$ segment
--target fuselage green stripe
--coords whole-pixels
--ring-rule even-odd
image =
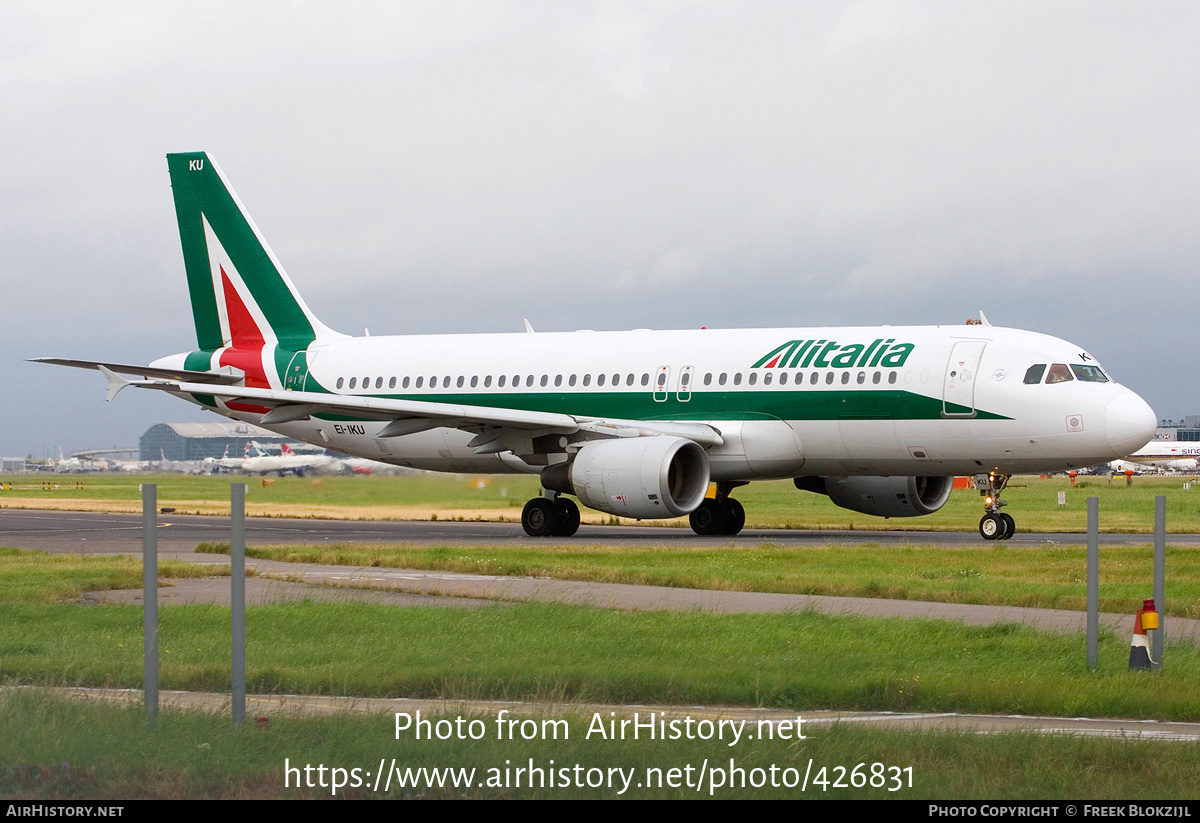
[[[633,392],[596,392],[444,393],[369,395],[383,398],[568,414],[583,417],[648,420],[741,420],[764,419],[807,420],[941,420],[944,411],[955,415],[970,414],[970,409],[954,404],[944,405],[940,399],[901,390],[761,391],[719,392],[693,392],[687,402],[678,401],[672,392],[664,402],[654,401],[652,392],[642,391]],[[977,409],[973,419],[1010,419],[1001,415]],[[334,419],[334,415],[318,415],[323,419]],[[350,419],[338,414],[336,419]]]

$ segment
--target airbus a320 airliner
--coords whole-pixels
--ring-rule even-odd
[[[44,357],[43,362],[98,369],[107,376],[109,401],[126,386],[167,392],[232,418],[365,458],[436,471],[538,474],[545,492],[523,508],[522,527],[531,536],[571,536],[580,524],[579,503],[609,514],[642,520],[688,515],[697,534],[738,534],[746,513],[731,491],[754,480],[792,478],[799,489],[826,495],[838,506],[882,517],[925,516],[946,504],[956,475],[973,475],[986,503],[979,531],[986,539],[1007,539],[1016,528],[999,497],[1011,474],[1077,469],[1124,457],[1144,445],[1155,432],[1156,414],[1137,394],[1113,381],[1085,350],[1052,336],[984,324],[963,326],[541,333],[351,337],[330,330],[312,314],[212,158],[200,152],[167,155],[197,336],[197,349],[140,366]]]

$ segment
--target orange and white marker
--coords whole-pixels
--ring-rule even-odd
[[[1128,670],[1148,670],[1152,668],[1152,661],[1149,653],[1150,645],[1147,630],[1157,630],[1159,625],[1158,616],[1153,599],[1143,600],[1143,607],[1136,613],[1134,631],[1131,641],[1131,646]]]

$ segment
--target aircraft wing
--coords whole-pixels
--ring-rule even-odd
[[[705,447],[716,446],[723,442],[719,432],[707,424],[684,421],[629,421],[577,416],[559,413],[448,403],[223,385],[166,379],[125,380],[104,364],[95,365],[108,379],[108,400],[127,386],[177,393],[209,395],[230,402],[247,401],[270,409],[259,422],[266,426],[302,419],[321,413],[346,415],[388,422],[377,437],[394,437],[442,427],[478,432],[470,444],[479,453],[493,453],[506,450],[503,434],[508,430],[561,434],[587,432],[606,437],[626,437],[669,435],[692,440]]]

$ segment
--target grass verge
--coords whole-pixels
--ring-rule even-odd
[[[1029,546],[996,543],[954,548],[923,546],[882,547],[876,544],[803,546],[747,545],[744,540],[719,548],[641,545],[597,546],[579,541],[563,544],[438,547],[361,545],[291,545],[246,547],[248,557],[329,565],[423,569],[506,576],[533,577],[706,589],[882,598],[957,603],[1083,610],[1086,606],[1086,548],[1061,544]],[[1102,611],[1133,614],[1152,593],[1153,546],[1104,546],[1101,559],[1100,606]],[[1161,612],[1200,619],[1200,547],[1168,546],[1166,562],[1170,580],[1165,604],[1158,604]],[[228,544],[201,543],[198,552],[229,553]]]
[[[68,702],[39,692],[0,693],[0,711],[5,718],[5,745],[0,751],[0,795],[10,798],[222,798],[226,799],[411,798],[658,798],[999,799],[1193,800],[1199,771],[1192,744],[1014,734],[991,736],[897,732],[844,725],[809,729],[801,741],[754,740],[731,747],[724,741],[664,740],[610,741],[586,737],[587,718],[571,717],[568,740],[497,740],[491,722],[482,740],[415,740],[411,734],[395,736],[392,716],[279,717],[266,729],[232,728],[227,718],[200,713],[164,712],[154,729],[147,729],[140,711]],[[373,790],[381,757],[393,771],[390,791]],[[866,785],[854,788],[851,775],[858,763]],[[421,785],[398,787],[400,776],[420,781]],[[807,789],[793,785],[809,774]],[[844,788],[835,787],[840,768]]]
[[[489,476],[425,474],[399,477],[233,478],[248,483],[247,512],[255,516],[326,517],[357,519],[479,519],[518,522],[524,501],[538,494],[538,478],[518,475]],[[1137,477],[1131,485],[1099,476],[1077,478],[1015,476],[1003,495],[1022,532],[1086,532],[1086,498],[1099,496],[1102,532],[1152,533],[1155,495],[1167,497],[1168,529],[1175,533],[1200,533],[1200,486],[1187,477]],[[157,483],[159,504],[184,513],[228,514],[230,477],[173,475],[97,475],[15,476],[0,478],[9,488],[0,492],[0,505],[56,508],[91,507],[117,511],[140,511],[140,482]],[[974,531],[982,514],[981,498],[973,489],[954,491],[944,509],[926,517],[883,519],[838,508],[822,495],[798,492],[791,481],[763,481],[736,490],[735,495],[747,508],[747,528]],[[584,512],[587,522],[630,522],[592,512]],[[687,528],[687,519],[645,522]],[[1058,505],[1058,492],[1065,494],[1065,505]]]

